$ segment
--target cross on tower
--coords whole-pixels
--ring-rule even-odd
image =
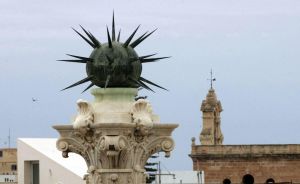
[[[213,82],[216,81],[216,78],[213,77],[213,72],[211,68],[210,75],[210,79],[206,79],[209,80],[210,80],[210,88],[213,89]]]

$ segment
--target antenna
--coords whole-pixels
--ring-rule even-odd
[[[216,78],[213,77],[213,72],[211,68],[210,75],[210,79],[206,79],[209,80],[210,80],[210,88],[213,89],[213,82],[216,81]]]
[[[10,148],[11,138],[10,132],[10,128],[9,128],[8,141],[8,148]]]

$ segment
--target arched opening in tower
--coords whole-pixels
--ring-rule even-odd
[[[254,182],[254,177],[252,175],[248,174],[247,174],[243,176],[242,183],[245,184],[253,184]]]
[[[270,178],[266,180],[266,184],[274,184],[275,182],[273,178]]]
[[[227,178],[223,180],[223,184],[231,184],[231,180]]]

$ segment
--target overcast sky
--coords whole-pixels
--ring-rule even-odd
[[[87,28],[103,42],[106,42],[106,25],[111,26],[112,13],[114,9],[117,29],[122,28],[121,40],[127,38],[137,25],[142,24],[138,35],[158,27],[158,31],[136,48],[139,55],[158,53],[158,56],[172,56],[172,58],[155,63],[144,64],[142,76],[168,88],[169,92],[157,89],[155,93],[142,90],[141,95],[147,95],[152,104],[155,113],[159,115],[162,122],[179,124],[173,135],[177,145],[170,158],[162,161],[169,170],[192,170],[192,163],[189,157],[191,140],[194,135],[199,145],[199,136],[202,126],[200,106],[209,88],[209,73],[212,67],[216,80],[214,87],[223,107],[221,127],[225,144],[274,144],[299,143],[300,137],[300,85],[300,0],[238,0],[234,1],[164,0],[143,1],[139,0],[119,1],[110,0],[102,1],[86,1],[56,0],[47,1],[33,0],[21,1],[11,0],[0,0],[0,102],[1,127],[0,132],[0,147],[6,147],[9,127],[11,131],[13,147],[18,137],[59,137],[51,126],[57,124],[69,124],[71,117],[76,114],[76,102],[78,98],[93,100],[89,93],[80,94],[86,85],[82,85],[60,93],[61,89],[85,77],[85,66],[80,64],[59,62],[56,59],[66,59],[65,53],[86,56],[90,55],[91,49],[70,27],[78,29],[80,24]],[[39,99],[32,103],[32,98]]]

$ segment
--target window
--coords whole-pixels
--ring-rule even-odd
[[[231,180],[227,178],[223,180],[223,184],[231,184]]]
[[[3,157],[3,151],[0,151],[0,157]]]
[[[14,164],[12,165],[11,166],[11,171],[16,171],[17,170],[17,166],[18,165]]]
[[[252,175],[248,174],[247,174],[243,176],[242,183],[245,184],[253,184],[254,182],[254,177]]]

